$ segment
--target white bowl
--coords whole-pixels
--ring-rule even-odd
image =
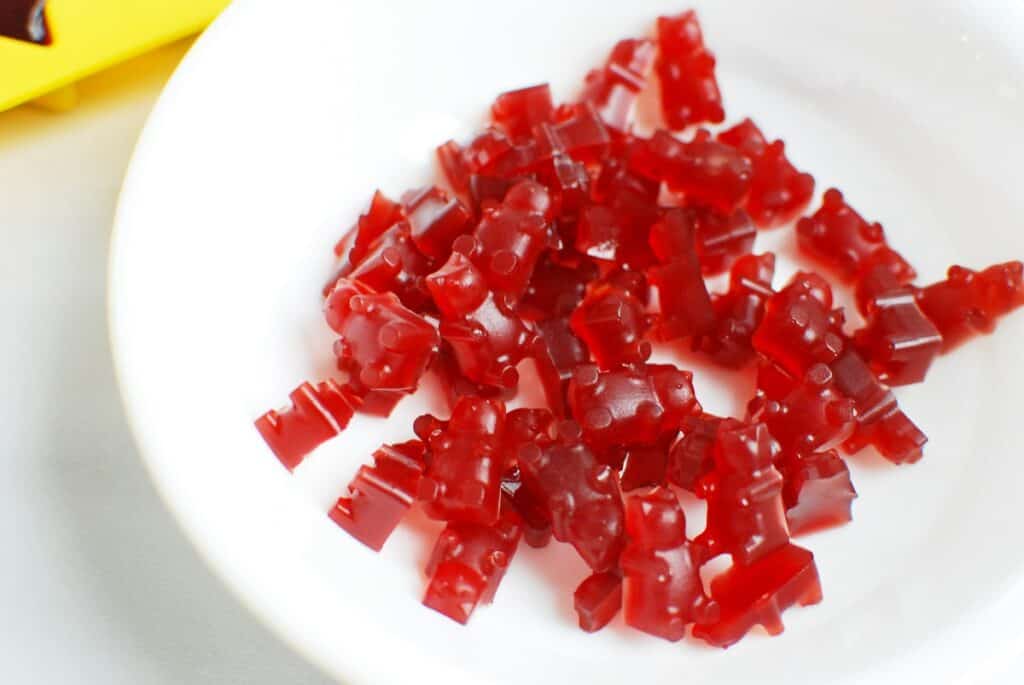
[[[989,668],[1021,645],[1017,616],[1024,607],[1024,551],[1018,531],[1024,478],[1017,427],[1024,370],[1018,353],[1024,315],[1007,318],[1000,331],[938,361],[926,385],[899,392],[905,408],[932,438],[923,462],[897,469],[870,455],[852,460],[859,498],[853,525],[805,539],[817,555],[825,594],[823,604],[786,613],[786,632],[775,640],[756,633],[726,653],[689,640],[674,645],[627,630],[618,622],[600,634],[586,635],[574,626],[570,591],[586,571],[566,546],[521,550],[496,599],[464,628],[421,606],[422,565],[438,526],[415,518],[377,556],[334,527],[324,512],[379,443],[407,438],[415,415],[440,408],[429,388],[384,421],[361,417],[289,477],[259,438],[251,422],[301,381],[321,379],[331,370],[330,337],[320,315],[319,288],[331,271],[331,246],[378,186],[393,194],[431,179],[433,146],[477,128],[495,93],[548,79],[559,97],[572,97],[586,69],[600,62],[616,39],[649,31],[657,14],[682,10],[680,3],[443,0],[364,3],[315,0],[284,11],[280,2],[244,0],[233,5],[189,54],[151,117],[125,183],[112,246],[111,332],[126,406],[145,460],[162,494],[202,553],[259,616],[328,672],[350,684],[440,682],[461,685],[543,683],[804,683],[943,681]],[[883,221],[895,246],[910,255],[925,281],[936,280],[951,262],[980,266],[1024,255],[1019,165],[1024,155],[1024,11],[1020,3],[723,1],[698,4],[732,121],[751,113],[769,134],[784,137],[795,164],[816,174],[820,190],[836,183],[866,216]],[[725,377],[699,364],[697,388],[710,410],[729,411],[737,405],[716,382]],[[791,230],[767,235],[763,244],[793,255]]]

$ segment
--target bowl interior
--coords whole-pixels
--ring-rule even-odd
[[[156,482],[201,550],[258,613],[331,673],[350,683],[433,681],[455,683],[636,682],[837,682],[881,674],[916,659],[913,673],[942,675],[976,657],[973,648],[927,660],[929,646],[1020,577],[1024,549],[1007,541],[1024,475],[1015,450],[1016,391],[1024,379],[1017,351],[1024,316],[1010,317],[995,336],[978,340],[937,363],[926,385],[899,391],[904,408],[932,439],[922,463],[896,469],[872,454],[851,460],[858,492],[853,525],[804,539],[818,560],[826,599],[820,606],[788,612],[783,637],[752,636],[726,653],[689,641],[673,645],[629,631],[619,621],[596,635],[575,628],[570,594],[587,570],[566,546],[521,550],[492,607],[482,608],[465,629],[420,606],[423,565],[439,526],[414,515],[378,557],[339,531],[323,514],[378,444],[411,438],[411,420],[424,411],[444,412],[431,381],[386,421],[360,417],[289,477],[251,427],[254,419],[300,382],[330,375],[332,341],[320,314],[319,289],[331,272],[333,244],[378,186],[391,195],[434,180],[433,148],[476,129],[497,92],[547,80],[566,99],[619,38],[650,33],[655,15],[681,10],[677,3],[520,2],[500,6],[469,1],[350,3],[314,0],[285,17],[278,3],[244,0],[235,4],[192,51],[154,113],[125,184],[113,250],[111,280],[112,336],[129,417]],[[1017,162],[1024,155],[1023,50],[1010,39],[1024,27],[1020,10],[951,2],[698,2],[707,42],[716,54],[730,122],[751,114],[770,136],[784,138],[793,163],[815,174],[820,191],[836,184],[865,216],[885,223],[891,243],[910,257],[925,281],[937,280],[950,263],[980,266],[1024,255]],[[658,353],[695,368],[698,394],[711,411],[737,411],[736,390],[748,381],[667,349]],[[791,229],[764,235],[757,248],[779,250],[783,279],[797,267]]]

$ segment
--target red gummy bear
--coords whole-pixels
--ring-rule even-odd
[[[943,340],[938,330],[921,310],[915,299],[913,288],[901,287],[877,296],[870,302],[867,325],[854,334],[854,344],[867,360],[881,380],[891,386],[907,385],[923,381],[934,359],[940,352]]]
[[[539,341],[536,330],[516,314],[508,297],[488,291],[483,276],[466,255],[456,251],[452,253],[445,265],[427,278],[427,284],[441,313],[440,335],[451,345],[463,374],[476,383],[498,387],[515,388],[519,377],[515,367],[525,357],[537,353]]]
[[[573,332],[584,342],[600,368],[610,369],[618,366],[645,362],[651,354],[651,344],[641,338],[648,324],[642,303],[623,290],[605,285],[598,287],[587,296],[571,316],[570,323]]]
[[[729,421],[720,426],[714,450],[715,470],[700,483],[698,494],[707,500],[707,526],[698,541],[706,551],[706,559],[725,553],[730,554],[737,565],[747,566],[788,543],[789,535],[782,500],[783,478],[773,466],[780,449],[764,424],[745,425]]]
[[[376,190],[366,212],[360,216],[356,224],[350,231],[354,231],[354,238],[348,254],[348,263],[352,266],[357,265],[362,259],[370,245],[380,236],[397,222],[404,220],[405,214],[402,205],[391,200],[380,191]],[[348,241],[347,234],[335,245],[335,254],[341,257]]]
[[[840,331],[843,320],[841,311],[831,311],[832,297],[831,290],[826,281],[816,274],[798,272],[787,286],[770,298],[766,303],[764,316],[752,339],[753,348],[794,376],[801,376],[815,363],[829,363],[838,357],[845,345]]]
[[[665,433],[653,443],[636,445],[630,445],[624,448],[622,455],[622,467],[620,481],[623,492],[628,492],[643,487],[663,485],[665,482],[669,448],[676,439],[677,431],[671,431]]]
[[[578,586],[574,593],[574,607],[577,613],[580,628],[589,633],[595,632],[606,626],[622,608],[622,578],[618,572],[604,572],[591,574]]]
[[[546,350],[546,354],[536,356],[537,370],[545,389],[545,394],[552,409],[560,415],[564,415],[564,405],[569,382],[575,369],[579,366],[590,362],[590,357],[586,345],[574,334],[567,318],[553,318],[536,324],[541,340]]]
[[[882,249],[890,250],[889,254],[895,254],[887,245],[883,228],[878,222],[870,224],[848,205],[840,191],[834,188],[825,191],[822,205],[815,214],[798,222],[796,228],[800,248],[838,271],[843,279],[853,281],[869,263],[875,252]],[[915,271],[905,260],[901,260],[900,279],[904,283],[912,280],[916,275]]]
[[[779,463],[779,468],[785,479],[783,498],[790,535],[797,536],[844,524],[852,519],[851,506],[857,494],[852,484],[848,466],[835,450],[798,455],[791,453],[784,454]]]
[[[695,13],[691,10],[678,15],[659,17],[657,23],[659,54],[656,68],[661,84],[661,100],[663,115],[670,128],[680,130],[692,124],[704,122],[718,123],[724,120],[725,115],[715,72],[715,57],[704,48],[702,33]]]
[[[512,139],[529,137],[535,125],[552,121],[554,112],[550,86],[546,83],[502,93],[498,96],[491,108],[492,121]]]
[[[713,450],[719,429],[723,422],[722,418],[705,413],[684,418],[681,428],[682,435],[672,446],[669,452],[666,473],[668,481],[690,492],[696,492],[699,482],[714,469],[714,459]]]
[[[719,619],[718,606],[705,595],[699,573],[699,556],[685,534],[685,515],[675,495],[667,488],[656,488],[645,494],[629,498],[626,505],[626,524],[629,541],[622,554],[621,564],[624,573],[623,608],[626,623],[635,628],[670,641],[677,641],[683,637],[688,623],[711,624]]]
[[[529,444],[520,449],[518,460],[523,484],[540,499],[551,522],[554,539],[572,544],[583,559],[595,572],[608,571],[617,566],[624,538],[622,500],[616,477],[609,467],[599,464],[591,451],[582,443],[579,426],[565,421],[559,428],[558,439],[550,444]]]
[[[700,412],[701,408],[695,397],[692,384],[692,374],[669,365],[648,364],[602,372],[594,365],[578,366],[569,387],[569,401],[572,413],[581,426],[587,442],[600,452],[616,446],[651,444],[665,433],[678,427],[686,416]]]
[[[830,365],[834,379],[836,389],[854,402],[857,424],[853,435],[843,446],[852,455],[870,444],[876,447],[883,457],[896,464],[913,463],[921,458],[927,438],[915,424],[900,410],[894,394],[880,382],[861,357],[853,349],[848,349]]]
[[[807,453],[831,441],[841,440],[849,435],[854,428],[855,406],[853,401],[847,398],[834,387],[833,373],[826,364],[817,364],[809,369],[801,383],[781,401],[770,401],[765,404],[760,417],[785,451],[800,454]]]
[[[753,248],[756,236],[756,229],[750,215],[742,209],[738,209],[730,214],[726,214],[704,207],[697,207],[690,209],[696,225],[696,249],[703,273],[707,275],[719,274],[729,269],[736,260],[749,253]]]
[[[328,514],[331,519],[355,538],[373,550],[379,551],[412,505],[416,498],[425,465],[425,446],[419,439],[403,443],[383,446],[373,454],[374,466],[361,466],[348,488],[349,496],[340,498]]]
[[[420,484],[419,497],[423,502],[425,513],[433,519],[478,523],[486,525],[494,523],[498,517],[504,457],[502,451],[505,411],[503,403],[499,400],[466,396],[458,402],[449,421],[443,422],[429,415],[420,416],[413,425],[417,436],[426,443],[428,450],[428,469]]]
[[[304,383],[290,393],[291,408],[269,411],[255,420],[255,426],[267,444],[286,468],[292,470],[314,449],[346,428],[361,400],[347,388],[339,386],[331,380],[314,385]]]
[[[754,122],[748,118],[739,124],[717,135],[717,140],[734,147],[752,160],[753,174],[747,208],[756,224],[762,228],[771,228],[791,221],[805,208],[813,195],[815,185],[814,178],[809,174],[797,171],[786,157],[784,141],[777,140],[769,144]]]
[[[525,294],[519,304],[519,313],[525,318],[536,321],[569,316],[585,296],[587,284],[597,278],[597,270],[592,263],[584,262],[574,268],[557,263],[549,256],[545,256],[538,262]]]
[[[401,221],[392,226],[367,247],[360,262],[347,272],[347,278],[361,282],[377,292],[391,292],[397,295],[402,304],[414,312],[423,313],[433,310],[433,304],[425,284],[425,278],[433,269],[433,264],[415,246],[412,241],[410,228],[407,222]]]
[[[821,602],[822,595],[818,572],[811,552],[792,544],[787,544],[747,566],[735,565],[711,581],[711,598],[719,605],[721,618],[715,624],[694,626],[693,635],[716,646],[726,648],[738,641],[755,625],[762,625],[770,635],[779,635],[784,628],[781,618],[783,611],[796,604],[806,606]]]
[[[458,199],[449,197],[445,191],[435,186],[407,192],[402,199],[411,229],[411,238],[418,249],[429,258],[441,261],[447,258],[454,240],[471,229],[471,213]]]
[[[950,351],[974,335],[991,333],[995,327],[996,319],[1010,312],[1024,304],[1024,265],[1019,260],[991,266],[980,272],[976,272],[961,266],[953,266],[948,270],[947,279],[917,290],[917,301],[923,312],[939,330],[943,339],[943,351]]]
[[[591,103],[607,127],[622,134],[631,131],[635,106],[639,92],[645,87],[656,53],[654,42],[646,39],[625,39],[615,45],[604,67],[589,72],[581,99]]]
[[[729,291],[713,297],[712,302],[715,314],[715,322],[713,330],[698,340],[699,348],[723,366],[738,368],[744,366],[756,356],[752,343],[752,338],[764,316],[766,302],[774,293],[771,286],[775,268],[775,257],[772,252],[759,255],[750,254],[739,258],[731,269]]]
[[[522,533],[522,524],[517,514],[509,507],[503,507],[501,517],[492,525],[483,525],[478,523],[450,522],[439,537],[426,568],[430,581],[422,603],[462,624],[467,622],[477,605],[491,603],[517,549]]]
[[[355,392],[367,396],[368,403],[375,393],[399,397],[414,391],[429,362],[437,351],[440,343],[437,330],[429,322],[403,306],[393,293],[375,293],[359,282],[340,279],[325,302],[325,315],[329,326],[340,335],[334,347],[340,368],[350,374],[350,384]]]
[[[689,213],[680,209],[668,210],[663,219],[652,227],[650,237],[652,249],[668,263],[648,269],[646,273],[650,288],[652,302],[656,302],[659,313],[653,332],[661,340],[672,340],[684,337],[703,335],[711,331],[715,322],[715,314],[702,274],[696,251],[695,225]]]

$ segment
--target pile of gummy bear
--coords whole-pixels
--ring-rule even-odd
[[[782,141],[769,142],[750,119],[716,134],[702,128],[681,138],[664,129],[639,137],[633,127],[637,97],[656,73],[664,124],[673,131],[725,120],[712,57],[693,12],[658,19],[656,40],[630,39],[617,43],[603,66],[588,73],[580,100],[555,107],[547,84],[501,94],[492,106],[492,124],[465,146],[449,140],[436,151],[451,193],[435,186],[408,192],[396,203],[377,191],[367,211],[338,245],[340,271],[324,290],[326,322],[339,336],[334,349],[342,379],[302,385],[291,394],[292,407],[260,417],[256,427],[285,466],[293,470],[309,452],[344,429],[356,411],[386,417],[429,371],[441,378],[451,417],[420,416],[412,426],[417,439],[381,447],[358,473],[329,515],[338,526],[377,551],[413,505],[445,524],[428,563],[424,604],[464,624],[478,605],[491,602],[519,544],[570,543],[592,570],[574,593],[581,628],[595,632],[622,610],[627,625],[674,642],[686,632],[725,648],[756,625],[781,633],[783,609],[819,602],[822,595],[813,555],[790,538],[849,521],[855,492],[844,457],[870,446],[897,465],[918,461],[927,438],[900,408],[890,387],[922,382],[934,358],[979,333],[990,333],[997,318],[1024,303],[1023,264],[1013,261],[978,271],[953,265],[944,281],[916,287],[914,267],[889,245],[881,225],[864,220],[835,188],[825,192],[821,207],[795,224],[798,248],[852,292],[865,325],[851,333],[823,275],[803,270],[778,289],[773,283],[775,256],[752,253],[758,231],[790,224],[805,211],[814,193],[814,179],[789,163]],[[756,386],[742,420],[705,414],[693,391],[692,374],[669,364],[650,364],[651,341],[679,341],[727,368],[757,364]],[[548,406],[507,410],[525,360],[534,362]],[[707,527],[688,540],[677,488],[706,501]],[[721,554],[732,564],[704,585],[699,570]],[[704,277],[729,271],[728,290],[709,294]]]

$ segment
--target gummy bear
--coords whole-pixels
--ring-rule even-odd
[[[428,450],[428,469],[420,484],[419,497],[424,504],[424,512],[433,519],[478,523],[490,526],[498,517],[504,456],[501,449],[505,422],[504,404],[499,400],[468,396],[459,400],[448,423],[427,415],[416,420],[414,428],[418,437],[426,443]]]
[[[800,219],[796,227],[799,248],[837,270],[845,280],[852,282],[865,267],[874,253],[881,249],[889,249],[882,226],[878,222],[870,224],[848,205],[839,189],[832,188],[825,192],[822,205],[812,217]],[[917,274],[906,261],[901,259],[900,277],[902,282],[910,282]]]
[[[448,257],[454,239],[470,230],[472,216],[468,209],[456,198],[452,198],[443,190],[435,186],[407,192],[402,199],[411,229],[411,237],[413,242],[420,251],[429,258],[442,261]]]
[[[576,367],[590,362],[590,356],[584,343],[574,334],[567,318],[554,318],[539,322],[537,328],[546,354],[539,354],[535,357],[538,373],[544,386],[546,397],[552,410],[560,415],[564,414],[568,384]]]
[[[429,368],[438,376],[445,401],[449,410],[453,410],[461,397],[469,396],[500,399],[507,402],[513,399],[516,394],[516,388],[498,388],[491,386],[480,385],[463,376],[454,353],[447,343],[443,342],[439,351]]]
[[[413,245],[409,224],[403,221],[392,226],[367,247],[360,262],[348,272],[347,278],[357,280],[378,292],[391,292],[398,296],[403,305],[416,313],[424,313],[433,310],[433,303],[425,284],[425,278],[433,269],[432,263]]]
[[[536,125],[552,121],[554,110],[549,84],[541,84],[502,93],[498,96],[491,108],[492,121],[511,138],[515,139],[529,136]]]
[[[641,267],[650,262],[650,250],[644,239],[645,234],[632,215],[626,211],[603,205],[588,205],[582,209],[576,229],[575,248],[578,252],[601,262],[616,264],[627,264]]]
[[[854,334],[854,344],[867,360],[879,379],[891,386],[907,385],[923,381],[934,359],[942,348],[942,336],[916,303],[913,288],[901,287],[876,296],[870,304],[867,325]]]
[[[585,298],[569,319],[574,333],[584,342],[601,369],[610,369],[621,365],[645,362],[651,353],[651,345],[641,337],[648,326],[642,303],[624,291],[607,285],[598,287]]]
[[[361,400],[346,388],[340,387],[331,380],[316,384],[304,383],[290,393],[291,407],[277,411],[273,410],[266,412],[255,421],[256,428],[271,449],[285,467],[292,470],[314,449],[346,428]]]
[[[461,198],[465,198],[470,195],[470,187],[473,176],[465,160],[463,149],[453,140],[449,140],[436,148],[436,155],[442,171],[453,191]],[[474,206],[479,207],[479,203],[474,203]]]
[[[714,623],[719,617],[718,605],[705,595],[699,573],[699,553],[695,554],[694,546],[686,537],[685,515],[675,495],[668,488],[655,488],[647,493],[629,498],[626,504],[626,524],[629,541],[623,552],[621,562],[624,574],[623,591],[623,610],[626,623],[635,628],[670,641],[677,641],[684,636],[687,624],[694,623],[702,625]]]
[[[574,607],[577,614],[580,628],[589,633],[595,632],[606,626],[622,608],[622,576],[617,572],[603,572],[590,575],[578,586],[574,593]]]
[[[565,421],[559,428],[557,440],[549,444],[529,444],[520,449],[518,459],[523,484],[540,499],[551,522],[554,539],[572,544],[583,559],[595,572],[607,571],[617,566],[623,543],[623,506],[617,480],[609,467],[599,464],[593,454],[581,440],[580,427]]]
[[[744,425],[731,421],[720,425],[714,449],[715,470],[700,482],[697,493],[707,501],[707,527],[697,541],[706,551],[706,559],[722,553],[730,554],[737,565],[748,566],[788,543],[789,535],[782,500],[783,479],[773,465],[781,450],[764,424]]]
[[[777,140],[769,144],[753,121],[748,118],[739,124],[717,135],[717,139],[737,149],[752,160],[753,168],[750,196],[746,206],[755,223],[762,228],[770,228],[789,222],[805,209],[814,192],[815,182],[811,175],[797,171],[786,157],[784,141]]]
[[[679,130],[693,124],[703,122],[718,123],[724,120],[725,115],[715,72],[715,58],[704,46],[702,34],[696,14],[691,10],[678,15],[659,17],[657,23],[659,54],[656,67],[661,84],[661,104],[664,117],[670,128]]]
[[[684,418],[681,427],[681,436],[670,448],[666,469],[666,477],[669,482],[691,492],[696,492],[699,482],[714,469],[714,459],[713,450],[719,428],[723,422],[722,418],[706,413],[702,413]]]
[[[334,345],[340,368],[350,373],[350,386],[360,394],[375,392],[405,394],[413,392],[439,344],[438,332],[429,322],[403,306],[393,293],[375,293],[360,282],[340,279],[325,302],[325,314],[328,325],[341,336]]]
[[[587,284],[597,278],[597,269],[588,261],[574,268],[567,267],[556,262],[549,256],[545,256],[538,262],[524,296],[519,304],[519,312],[524,317],[535,321],[565,317],[572,313],[585,296]]]
[[[669,448],[677,437],[677,431],[669,431],[660,436],[655,442],[648,444],[630,445],[623,450],[623,463],[620,480],[622,491],[627,492],[644,487],[661,485],[665,482]]]
[[[416,499],[420,481],[425,467],[425,446],[420,440],[414,440],[403,443],[383,446],[373,454],[374,466],[361,466],[348,488],[349,496],[339,498],[329,513],[331,519],[355,538],[373,550],[379,551]]]
[[[793,605],[807,606],[821,602],[822,594],[818,573],[812,552],[792,544],[786,544],[748,566],[736,564],[711,581],[711,598],[720,608],[720,619],[713,624],[694,626],[693,635],[713,645],[726,648],[738,641],[755,625],[761,625],[770,635],[778,635],[784,630],[780,615]]]
[[[797,536],[844,524],[852,519],[851,508],[852,500],[858,496],[851,482],[849,470],[845,462],[834,449],[829,451],[800,454],[787,453],[780,459],[779,468],[784,477],[783,498],[790,535]]]
[[[715,322],[715,314],[702,274],[695,246],[695,224],[685,210],[671,209],[651,230],[651,244],[656,253],[660,253],[668,262],[648,269],[646,273],[652,300],[656,305],[659,313],[652,332],[660,340],[672,340],[684,337],[703,335],[711,331]]]
[[[943,340],[943,351],[950,351],[974,335],[992,333],[997,318],[1006,314],[1024,304],[1024,264],[1018,261],[990,266],[979,273],[962,266],[953,266],[948,270],[947,279],[919,289],[916,294],[917,301],[921,309],[941,333]]]
[[[727,271],[735,261],[751,251],[755,241],[756,229],[749,214],[741,208],[728,215],[705,207],[694,207],[690,209],[696,226],[696,250],[701,266],[702,272],[706,275],[714,275]]]
[[[522,533],[522,522],[511,507],[503,507],[501,517],[492,525],[462,522],[450,522],[438,538],[426,568],[430,581],[422,603],[462,624],[466,623],[478,604],[490,604],[516,552]]]
[[[639,93],[646,85],[648,76],[655,59],[655,47],[654,42],[646,39],[625,39],[616,44],[603,68],[593,70],[587,74],[582,100],[591,102],[606,126],[619,133],[628,133],[632,127],[635,104]]]
[[[348,254],[348,261],[350,265],[354,266],[360,263],[369,247],[375,240],[396,223],[405,219],[405,213],[402,205],[391,200],[380,191],[376,190],[367,211],[359,217],[357,223],[353,228],[355,236]],[[340,257],[347,242],[344,237],[335,245],[335,254]]]
[[[760,255],[744,255],[734,263],[731,270],[729,290],[725,293],[713,296],[712,303],[715,315],[715,322],[712,330],[698,340],[698,347],[719,364],[729,367],[740,368],[756,357],[751,338],[763,319],[766,301],[774,294],[771,285],[775,267],[775,257],[772,252]]]
[[[678,427],[686,416],[700,412],[700,406],[693,393],[692,374],[669,365],[647,364],[601,372],[593,364],[577,367],[569,387],[569,402],[572,413],[581,426],[587,442],[599,451],[618,445],[651,444],[665,433]]]
[[[849,435],[854,428],[855,406],[853,401],[843,396],[834,386],[833,374],[826,364],[816,364],[807,371],[801,384],[781,401],[770,401],[766,403],[759,418],[764,421],[773,437],[778,440],[784,450],[800,454],[814,450],[829,442],[841,440]]]

